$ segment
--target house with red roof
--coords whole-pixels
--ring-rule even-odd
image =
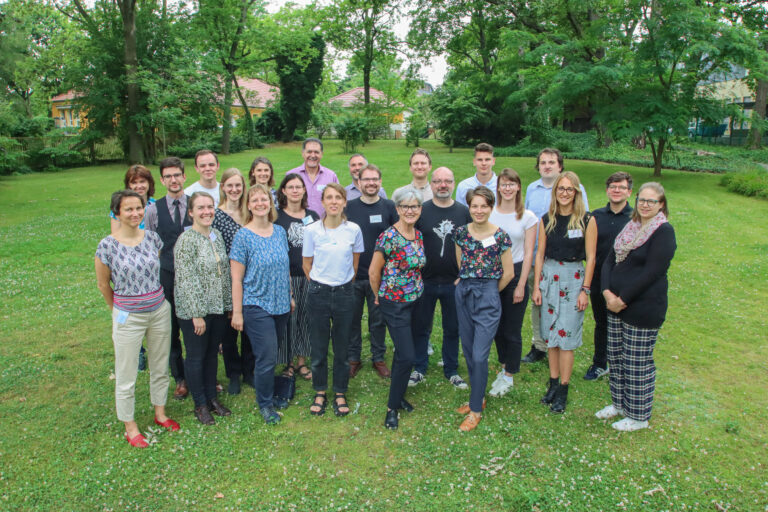
[[[369,91],[371,102],[375,103],[388,107],[396,107],[397,113],[389,119],[389,129],[395,139],[403,138],[405,131],[404,119],[410,114],[400,103],[390,98],[383,92],[374,88],[370,88]],[[364,87],[356,87],[335,96],[329,100],[329,104],[337,106],[341,108],[350,108],[364,103]]]

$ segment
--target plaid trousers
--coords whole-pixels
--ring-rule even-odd
[[[613,406],[621,409],[628,418],[639,421],[646,421],[650,419],[655,387],[656,370],[653,358],[653,352],[659,329],[638,328],[625,323],[615,314],[608,312],[608,361],[610,369],[609,380]]]

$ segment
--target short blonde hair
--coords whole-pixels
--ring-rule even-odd
[[[256,184],[249,188],[247,195],[246,204],[247,204],[254,193],[259,192],[263,193],[269,198],[270,206],[270,211],[268,215],[268,222],[274,223],[277,218],[278,214],[276,209],[271,191],[266,185],[260,184]],[[252,213],[248,208],[246,218],[246,224],[254,218]]]

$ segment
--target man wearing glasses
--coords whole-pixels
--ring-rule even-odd
[[[592,288],[600,291],[600,272],[604,262],[612,247],[616,237],[630,220],[633,209],[627,202],[632,192],[632,176],[625,172],[615,172],[606,181],[606,191],[609,201],[607,205],[592,212],[597,224],[598,233],[596,255],[596,262],[592,282]],[[594,335],[594,350],[593,363],[584,376],[584,380],[596,380],[608,374],[607,357],[607,321],[606,302],[601,292],[590,295],[595,324]]]
[[[349,158],[348,163],[349,172],[353,182],[345,187],[347,195],[347,201],[358,198],[362,195],[359,179],[360,170],[369,164],[367,160],[361,153],[356,153]],[[384,199],[388,199],[386,193],[383,187],[380,187],[378,195]]]
[[[468,208],[452,199],[455,185],[453,172],[446,167],[440,167],[433,172],[430,183],[434,199],[424,202],[421,215],[415,226],[422,233],[426,258],[426,264],[422,271],[424,290],[415,307],[414,316],[414,342],[415,356],[414,367],[409,380],[409,386],[416,386],[425,380],[428,364],[428,344],[432,328],[434,313],[438,299],[441,305],[443,334],[442,351],[443,374],[457,389],[467,389],[467,384],[458,373],[458,360],[459,338],[455,298],[455,282],[458,277],[458,267],[453,237],[456,228],[468,224],[471,220]]]
[[[554,182],[563,170],[563,154],[555,148],[544,148],[539,152],[535,167],[542,178],[531,183],[527,188],[525,198],[525,209],[531,210],[540,219],[549,209]],[[547,354],[547,345],[541,335],[540,328],[540,314],[541,306],[530,303],[531,319],[533,334],[533,342],[530,352],[520,360],[525,363],[533,363],[545,358]],[[534,272],[530,272],[528,280],[529,294],[533,295]],[[580,186],[585,207],[589,211],[587,195],[583,185]]]
[[[374,303],[376,297],[370,287],[368,272],[378,236],[399,219],[394,202],[379,196],[382,184],[381,173],[378,167],[372,164],[368,164],[360,170],[358,181],[360,186],[361,196],[348,202],[345,211],[347,218],[359,226],[362,232],[364,245],[364,252],[360,254],[357,273],[354,283],[355,298],[348,355],[350,377],[355,377],[361,368],[362,336],[361,324],[364,304],[367,300],[368,312],[368,326],[373,367],[383,379],[390,377],[390,372],[384,360],[386,348],[385,343],[386,327],[379,306]]]

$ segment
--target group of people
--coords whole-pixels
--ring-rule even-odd
[[[348,382],[362,370],[362,316],[366,304],[372,369],[391,382],[384,426],[397,429],[401,411],[413,411],[405,393],[426,380],[435,308],[440,301],[442,322],[441,367],[449,384],[470,391],[469,401],[457,409],[463,432],[477,428],[485,409],[491,345],[495,342],[501,368],[488,393],[495,398],[510,392],[521,363],[548,359],[550,378],[542,401],[556,414],[566,409],[575,351],[582,343],[584,312],[591,301],[595,319],[595,355],[585,378],[590,381],[609,374],[612,403],[595,414],[598,418],[624,417],[612,427],[627,431],[648,427],[655,381],[653,348],[667,309],[667,271],[676,248],[663,187],[656,182],[642,185],[631,208],[632,176],[619,171],[606,179],[607,205],[590,213],[586,193],[576,173],[564,170],[561,152],[548,147],[538,154],[536,166],[541,178],[528,186],[523,199],[521,177],[510,167],[495,175],[493,147],[483,143],[474,147],[475,174],[456,185],[453,172],[445,166],[433,170],[429,152],[417,148],[409,160],[413,180],[386,198],[380,169],[358,153],[349,158],[350,185],[342,187],[335,172],[321,165],[323,143],[309,138],[302,144],[303,165],[289,171],[276,189],[272,164],[264,156],[255,159],[246,179],[237,169],[227,169],[218,183],[219,157],[209,150],[199,151],[194,161],[201,180],[185,189],[184,163],[174,156],[160,161],[160,177],[168,195],[153,202],[154,182],[148,169],[133,165],[125,176],[125,189],[114,193],[111,200],[112,233],[98,244],[95,262],[99,288],[113,314],[117,417],[125,423],[127,441],[134,446],[147,446],[134,420],[134,389],[145,337],[155,423],[173,431],[180,425],[164,414],[170,373],[176,381],[175,399],[192,394],[197,419],[208,426],[232,412],[219,401],[216,380],[219,349],[223,355],[230,395],[239,393],[241,380],[255,388],[258,407],[266,424],[278,423],[289,400],[274,393],[275,367],[285,363],[283,375],[311,380],[315,395],[309,410],[312,415],[323,415],[329,402],[336,416],[349,415]],[[522,325],[530,297],[533,334],[532,350],[522,358]],[[458,374],[459,339],[467,366],[469,384]],[[394,345],[391,371],[385,363],[387,329]],[[329,346],[333,344],[332,395],[328,396]]]

